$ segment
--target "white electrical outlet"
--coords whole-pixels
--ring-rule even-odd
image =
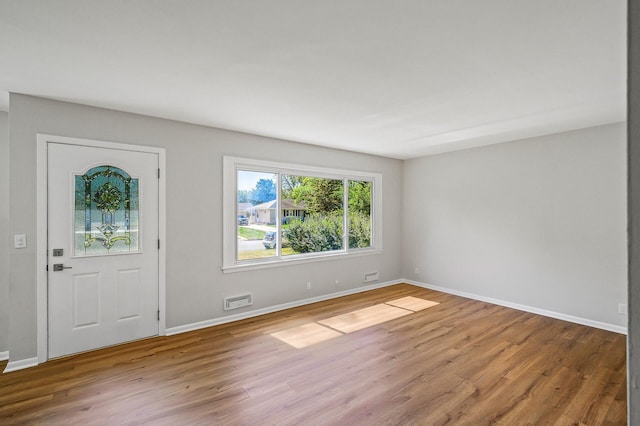
[[[14,235],[14,248],[19,249],[28,247],[27,246],[26,234],[21,234],[19,235]]]
[[[340,283],[340,281],[338,280],[335,281],[335,286],[338,287],[339,287]]]
[[[620,303],[619,305],[618,303],[618,313],[622,315],[627,315],[627,304]]]
[[[415,267],[414,272],[415,275],[420,275],[420,269],[417,267]]]
[[[311,281],[308,281],[306,286],[307,290],[310,290],[312,286]]]

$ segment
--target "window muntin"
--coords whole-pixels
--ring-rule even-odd
[[[382,250],[381,197],[382,176],[377,173],[348,171],[231,157],[224,157],[224,231],[223,270],[230,272],[247,268],[251,269],[275,266],[281,263],[304,262],[345,255],[364,255],[378,253]],[[255,186],[259,179],[269,179],[276,187],[276,199],[270,207],[275,207],[275,212],[267,217],[264,212],[258,211],[256,202],[264,200],[253,197]],[[241,228],[259,228],[265,233],[262,241],[264,248],[260,251],[242,249],[246,244],[242,242]],[[310,243],[319,234],[323,244]],[[314,235],[313,228],[321,225],[323,231]],[[306,240],[307,246],[298,244]],[[350,209],[354,214],[349,217]]]

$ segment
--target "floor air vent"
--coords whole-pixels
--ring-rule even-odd
[[[237,296],[229,297],[225,297],[224,302],[224,310],[231,310],[251,305],[253,304],[252,294],[246,294]]]

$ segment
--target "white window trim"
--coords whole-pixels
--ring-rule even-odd
[[[224,156],[223,161],[223,263],[222,270],[226,273],[267,268],[352,257],[380,254],[383,250],[382,235],[382,174],[376,173],[346,170],[261,160],[229,156]],[[361,180],[372,181],[373,187],[371,205],[372,224],[371,247],[295,255],[274,259],[272,258],[236,261],[237,243],[237,173],[238,169],[280,174],[304,175],[335,179]],[[277,186],[278,200],[280,197],[280,177]]]

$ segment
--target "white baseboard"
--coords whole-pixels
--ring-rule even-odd
[[[4,373],[20,370],[36,366],[38,365],[38,357],[29,358],[20,360],[13,361],[9,361],[4,371]]]
[[[614,332],[627,335],[627,328],[625,327],[583,318],[543,309],[488,297],[466,292],[433,285],[411,280],[405,279],[400,281],[417,286],[441,292],[481,301],[510,308],[531,313],[575,323],[605,330]]]
[[[4,352],[0,352],[0,361],[8,360],[9,358],[9,351],[2,351]]]
[[[268,307],[214,319],[179,326],[166,329],[166,335],[173,335],[186,332],[254,317],[287,309],[327,300],[389,286],[405,282],[405,280],[394,280],[381,283],[377,283],[369,285],[364,285],[360,287],[310,298]]]

